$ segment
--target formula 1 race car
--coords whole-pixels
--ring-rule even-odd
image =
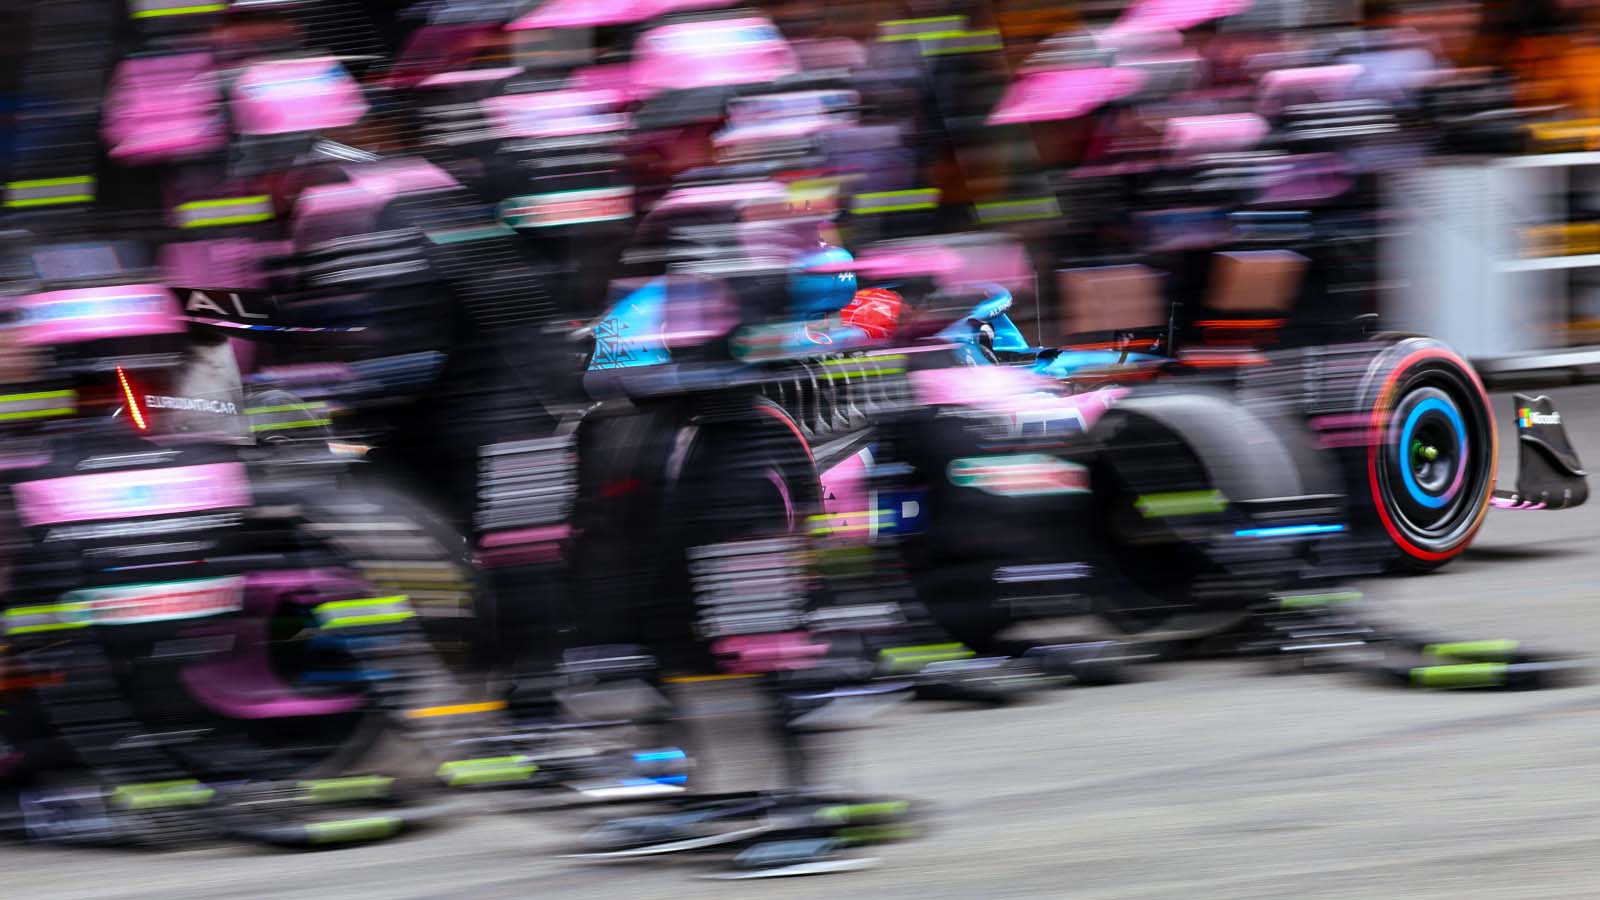
[[[807,529],[829,539],[894,543],[906,578],[904,597],[962,643],[984,645],[1011,621],[1050,614],[1104,612],[1139,631],[1182,617],[1208,631],[1240,618],[1251,603],[1302,586],[1312,565],[1309,549],[1345,532],[1343,498],[1330,468],[1292,422],[1267,422],[1214,385],[1169,383],[1076,390],[1018,367],[967,365],[982,345],[954,339],[936,296],[887,333],[867,323],[862,306],[897,302],[887,291],[858,292],[849,253],[805,239],[793,265],[735,270],[729,261],[751,251],[737,227],[722,229],[730,244],[683,245],[686,234],[698,242],[783,193],[778,184],[746,183],[686,187],[665,197],[651,217],[681,217],[682,227],[668,230],[679,251],[677,273],[623,286],[621,299],[596,326],[587,387],[604,401],[579,427],[580,474],[573,563],[582,603],[609,641],[661,644],[641,627],[687,634],[697,603],[688,554],[698,545]],[[1004,322],[1004,306],[990,302],[955,314],[955,324]],[[1106,528],[1123,510],[1148,510],[1139,527]],[[616,597],[649,615],[620,616]],[[796,219],[790,229],[816,228],[816,222]],[[626,536],[600,525],[625,522]]]
[[[970,316],[962,337],[990,343],[989,360],[1020,364],[1076,383],[1200,377],[1217,383],[1255,413],[1300,418],[1336,459],[1351,506],[1353,536],[1381,548],[1392,568],[1429,571],[1464,552],[1490,509],[1562,509],[1587,500],[1586,476],[1547,397],[1516,398],[1519,467],[1514,489],[1496,489],[1497,441],[1493,405],[1470,364],[1436,339],[1379,331],[1383,180],[1396,168],[1418,165],[1420,148],[1454,141],[1460,122],[1507,121],[1498,115],[1445,113],[1430,98],[1449,89],[1439,78],[1385,81],[1383,60],[1421,52],[1412,35],[1379,31],[1355,41],[1331,34],[1294,53],[1251,55],[1240,80],[1206,67],[1203,53],[1171,52],[1170,34],[1231,13],[1222,8],[1134,3],[1107,29],[1061,35],[1044,43],[1018,71],[985,121],[993,128],[1049,130],[1066,119],[1094,135],[1080,155],[1064,157],[1054,209],[1083,210],[1039,226],[1075,235],[1056,242],[1056,340],[1066,346],[1041,352],[993,316]],[[885,277],[928,275],[928,265],[894,264],[917,252],[925,259],[942,244],[926,241],[879,248]],[[1235,91],[1233,104],[1217,106],[1212,88]],[[1039,297],[1038,287],[1012,279],[995,289],[1023,287]],[[1425,107],[1422,125],[1403,111]]]
[[[1368,317],[1332,329],[1323,322],[1310,339],[1286,330],[1287,278],[1298,277],[1309,261],[1293,251],[1256,249],[1213,255],[1221,286],[1186,323],[1155,294],[1153,272],[1137,264],[1063,272],[1067,301],[1076,312],[1070,345],[1046,351],[1031,346],[1008,315],[1012,296],[1001,283],[944,286],[961,297],[944,301],[950,322],[940,335],[970,344],[969,364],[1014,364],[1081,388],[1178,380],[1223,389],[1258,416],[1299,418],[1331,456],[1343,478],[1342,494],[1353,500],[1350,526],[1356,538],[1382,551],[1389,567],[1420,572],[1443,565],[1469,547],[1489,508],[1536,510],[1573,508],[1588,499],[1585,473],[1549,397],[1516,396],[1515,420],[1520,463],[1514,489],[1497,489],[1497,438],[1491,401],[1471,365],[1437,340],[1415,335],[1375,333]],[[866,250],[857,266],[887,282],[929,277],[931,267],[953,272],[1005,248],[1003,243],[974,236],[966,242],[937,239],[894,241]]]

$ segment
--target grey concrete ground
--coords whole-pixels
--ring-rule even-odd
[[[299,898],[762,897],[985,898],[1411,898],[1580,898],[1600,895],[1600,684],[1527,694],[1431,694],[1379,689],[1337,675],[1267,676],[1254,664],[1229,661],[1161,667],[1134,684],[1056,693],[1021,707],[945,713],[925,707],[901,707],[873,729],[851,735],[848,782],[939,801],[937,829],[921,841],[885,849],[881,868],[857,874],[782,881],[716,883],[685,866],[591,868],[551,858],[565,836],[560,819],[495,816],[472,817],[417,839],[321,854],[283,855],[230,847],[163,855],[0,848],[0,896],[22,898]],[[1464,637],[1512,637],[1582,652],[1600,645],[1599,504],[1564,513],[1493,513],[1472,555],[1436,575],[1373,583],[1368,589],[1401,622]],[[1581,452],[1600,462],[1600,386],[1556,391]],[[1510,399],[1501,396],[1498,413],[1508,420]]]

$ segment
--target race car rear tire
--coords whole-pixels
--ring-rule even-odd
[[[695,614],[686,555],[692,547],[798,532],[819,503],[821,485],[807,444],[793,420],[769,401],[753,399],[735,409],[704,417],[687,410],[655,409],[589,422],[580,434],[580,484],[572,555],[578,604],[574,611],[577,644],[630,644],[651,647],[665,667],[698,668],[711,662],[692,627]]]
[[[1320,519],[1324,528],[1335,533],[1343,530],[1343,508],[1332,467],[1308,445],[1296,420],[1259,418],[1224,395],[1199,391],[1171,391],[1128,398],[1109,410],[1090,433],[1097,451],[1091,475],[1109,575],[1097,606],[1102,618],[1122,632],[1167,640],[1194,640],[1231,629],[1246,617],[1247,607],[1294,580],[1308,545],[1292,539],[1241,544],[1239,536],[1272,522],[1259,507],[1269,505],[1271,516],[1290,514]]]

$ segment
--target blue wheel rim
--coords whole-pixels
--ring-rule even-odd
[[[1438,509],[1449,503],[1459,489],[1462,482],[1462,474],[1467,463],[1467,445],[1465,424],[1454,405],[1435,397],[1424,400],[1411,409],[1402,428],[1399,446],[1402,461],[1407,459],[1414,431],[1421,417],[1429,411],[1440,411],[1448,418],[1458,439],[1458,454],[1456,466],[1456,474],[1447,490],[1440,494],[1430,494],[1419,484],[1409,464],[1403,463],[1400,467],[1403,483],[1410,497],[1420,505],[1430,509]]]

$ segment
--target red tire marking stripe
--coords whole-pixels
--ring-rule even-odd
[[[1489,485],[1492,491],[1498,460],[1498,439],[1492,416],[1492,406],[1486,391],[1471,366],[1455,354],[1446,350],[1434,348],[1416,351],[1402,359],[1386,379],[1380,391],[1371,416],[1368,461],[1369,488],[1381,521],[1387,533],[1405,553],[1419,559],[1436,562],[1448,560],[1461,553],[1470,542],[1470,538],[1481,525],[1489,507],[1487,497],[1480,507],[1475,521],[1467,532],[1468,540],[1464,540],[1454,549],[1442,552],[1426,550],[1411,543],[1396,527],[1384,503],[1378,476],[1378,457],[1383,448],[1384,416],[1396,383],[1414,361],[1432,358],[1443,359],[1459,366],[1469,376],[1485,407],[1490,410]]]

